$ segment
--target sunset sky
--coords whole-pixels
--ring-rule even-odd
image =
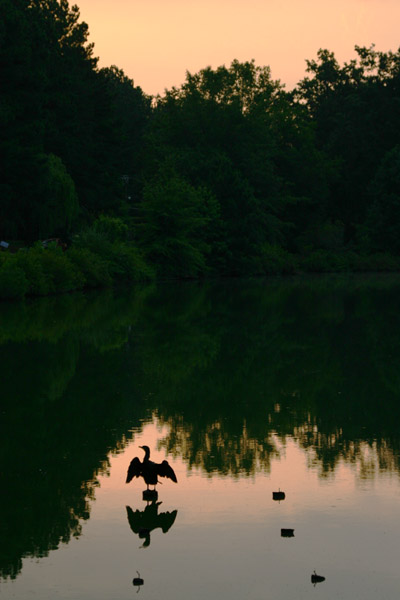
[[[147,94],[162,94],[164,90],[184,83],[186,69],[193,73],[209,65],[215,68],[223,63],[228,66],[235,57],[241,61],[255,59],[257,66],[270,65],[273,79],[280,79],[290,90],[305,74],[305,59],[315,58],[317,50],[322,47],[334,51],[340,62],[354,58],[354,45],[368,46],[373,42],[380,51],[397,50],[400,45],[400,0],[86,0],[77,0],[82,19],[89,24],[90,41],[95,43],[95,55],[100,58],[100,66],[118,65]]]

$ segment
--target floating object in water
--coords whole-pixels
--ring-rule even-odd
[[[273,500],[278,501],[284,500],[285,498],[285,493],[279,489],[279,491],[275,492],[272,493]]]
[[[294,529],[285,528],[281,528],[281,537],[294,537]]]
[[[154,490],[147,489],[143,491],[142,496],[143,500],[146,501],[157,501],[158,499],[158,494],[157,490],[154,489]]]
[[[146,500],[153,500],[157,498],[154,494],[157,494],[155,487],[158,483],[158,477],[166,477],[177,483],[177,478],[172,468],[166,460],[159,464],[149,460],[150,456],[150,450],[148,446],[140,446],[145,452],[145,456],[142,462],[136,456],[130,463],[127,474],[126,483],[128,483],[135,477],[143,477],[144,480],[147,486],[146,492],[151,492],[151,494],[146,494],[146,497],[142,496]],[[154,486],[154,490],[149,490],[149,484]]]
[[[314,585],[314,587],[317,583],[325,581],[325,577],[318,575],[317,576],[315,569],[314,572],[311,576],[311,581]]]
[[[136,570],[138,577],[137,577],[134,578],[132,583],[133,583],[134,586],[138,586],[138,590],[136,591],[139,591],[139,587],[144,584],[144,580],[140,577],[140,573],[137,571]]]

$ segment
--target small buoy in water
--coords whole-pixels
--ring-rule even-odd
[[[317,583],[322,582],[325,580],[325,577],[317,575],[315,569],[314,572],[311,576],[311,581],[314,585],[314,587]]]
[[[148,501],[156,501],[158,498],[158,494],[157,490],[152,490],[148,489],[143,491],[143,495],[142,496],[143,500]]]
[[[284,500],[285,498],[285,493],[279,489],[279,491],[275,492],[272,493],[273,500],[278,501]]]
[[[137,570],[138,577],[135,577],[133,580],[133,585],[138,586],[140,586],[144,584],[144,580],[140,577],[140,574]]]
[[[281,531],[281,537],[294,537],[294,529],[282,528]]]

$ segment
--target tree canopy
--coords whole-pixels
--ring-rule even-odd
[[[2,157],[0,239],[18,239],[30,243],[40,238],[59,236],[71,240],[102,216],[121,219],[129,230],[126,240],[137,248],[162,276],[196,277],[203,274],[263,274],[300,262],[304,267],[317,264],[316,253],[387,253],[400,257],[400,247],[397,241],[400,126],[400,52],[380,52],[373,47],[355,47],[356,58],[340,65],[333,52],[320,48],[315,59],[307,60],[307,74],[290,93],[279,81],[272,79],[269,67],[235,60],[230,64],[186,74],[184,83],[155,98],[148,97],[117,65],[99,69],[87,24],[80,20],[79,8],[63,0],[2,0],[0,33]]]

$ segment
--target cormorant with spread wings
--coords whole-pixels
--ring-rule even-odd
[[[142,463],[138,457],[133,458],[129,466],[127,474],[126,483],[128,483],[135,477],[142,477],[147,485],[147,490],[149,490],[149,485],[153,485],[154,489],[158,482],[158,477],[166,477],[177,483],[177,479],[174,471],[167,461],[165,460],[160,463],[156,463],[150,460],[150,450],[148,446],[140,446],[145,452],[145,456]]]

